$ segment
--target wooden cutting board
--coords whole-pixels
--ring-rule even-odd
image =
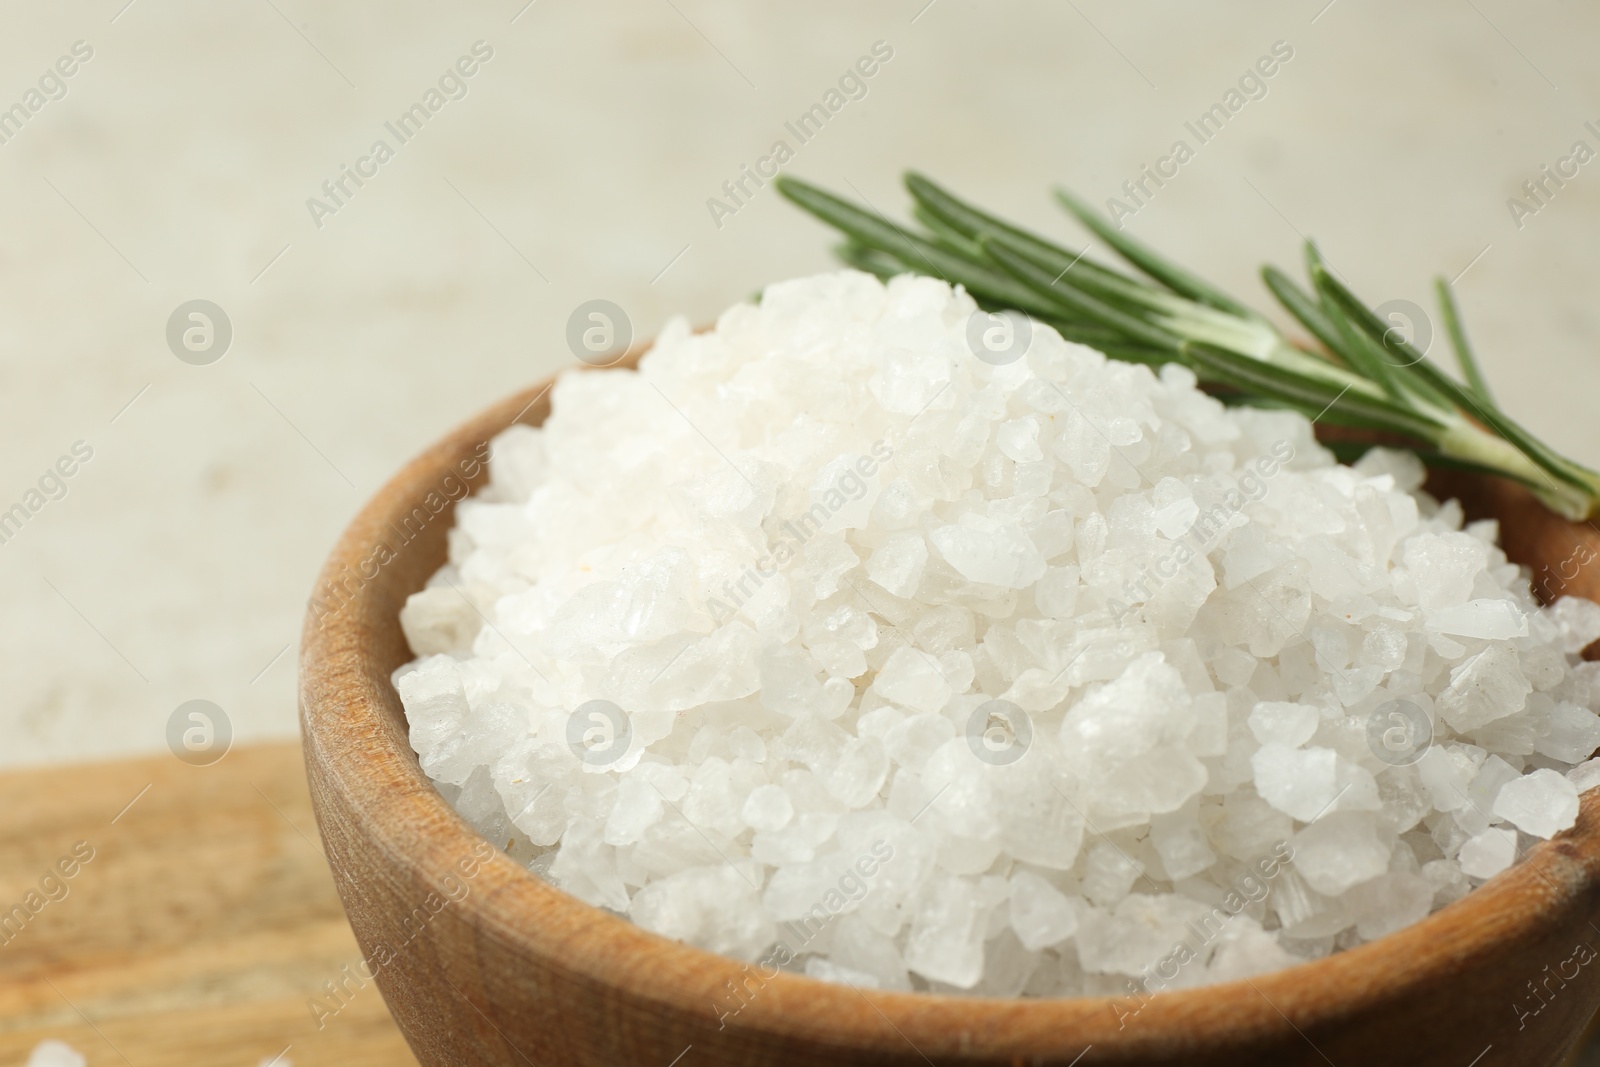
[[[193,768],[170,756],[0,774],[0,1065],[20,1067],[40,1040],[57,1037],[86,1054],[90,1067],[254,1067],[281,1055],[278,1067],[389,1067],[415,1063],[375,988],[342,970],[360,955],[335,893],[312,816],[298,743],[238,747],[213,767]],[[328,996],[323,983],[343,981],[342,1005]],[[26,922],[10,909],[23,906]]]

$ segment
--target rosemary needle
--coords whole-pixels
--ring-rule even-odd
[[[1498,407],[1469,345],[1448,283],[1436,283],[1442,318],[1466,384],[1455,381],[1414,348],[1325,268],[1313,245],[1306,248],[1309,290],[1273,266],[1262,270],[1266,286],[1286,312],[1319,343],[1296,344],[1261,314],[1122,232],[1065,189],[1055,193],[1064,208],[1138,273],[1091,261],[1081,252],[1040,236],[966,202],[920,174],[908,173],[905,180],[920,228],[900,223],[804,181],[784,175],[776,180],[782,195],[845,235],[838,254],[845,263],[885,278],[904,273],[926,274],[963,286],[986,310],[1018,309],[1113,358],[1150,364],[1176,362],[1191,368],[1203,384],[1226,391],[1227,402],[1296,409],[1323,423],[1357,426],[1406,439],[1429,464],[1478,469],[1527,485],[1550,509],[1574,521],[1600,517],[1600,474],[1556,453]]]

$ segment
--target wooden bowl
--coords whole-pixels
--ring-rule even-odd
[[[1135,999],[1002,1000],[866,991],[783,973],[765,977],[740,963],[656,936],[554,889],[484,842],[420,772],[390,673],[412,657],[397,621],[400,607],[446,559],[446,537],[461,482],[481,485],[483,446],[514,420],[537,426],[549,412],[548,382],[493,406],[409,463],[367,504],[344,533],[320,576],[302,638],[300,692],[305,758],[312,798],[338,889],[365,958],[325,1008],[374,979],[419,1060],[426,1065],[537,1065],[541,1067],[703,1067],[707,1065],[1066,1065],[1082,1063],[1217,1065],[1544,1065],[1559,1062],[1600,1002],[1600,891],[1600,790],[1585,796],[1577,826],[1463,900],[1394,935],[1334,956],[1245,981]],[[1462,498],[1470,514],[1497,516],[1510,557],[1533,567],[1543,593],[1600,594],[1600,534],[1552,516],[1515,485],[1455,475],[1437,488]],[[743,1009],[729,1014],[733,988],[742,990]]]

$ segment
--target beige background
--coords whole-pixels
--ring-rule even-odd
[[[717,229],[704,203],[881,38],[895,57],[790,165],[789,171],[903,211],[897,173],[912,164],[997,208],[1070,236],[1045,193],[1058,180],[1099,201],[1159,155],[1277,39],[1296,52],[1269,84],[1128,226],[1256,301],[1258,262],[1297,263],[1299,234],[1318,235],[1329,258],[1368,298],[1426,300],[1433,273],[1456,275],[1485,363],[1507,406],[1579,458],[1600,464],[1594,240],[1600,235],[1600,162],[1591,164],[1518,232],[1505,199],[1600,124],[1600,70],[1592,60],[1600,11],[1574,3],[1463,0],[1396,5],[1360,0],[1229,4],[936,2],[740,4],[720,0],[339,4],[290,0],[9,3],[0,37],[0,107],[20,99],[43,70],[81,38],[95,56],[0,152],[0,508],[16,500],[80,438],[95,456],[0,554],[0,765],[160,749],[171,710],[197,696],[220,703],[243,739],[294,732],[293,650],[312,574],[344,522],[397,464],[479,406],[568,362],[564,323],[580,301],[605,296],[627,308],[641,337],[678,311],[700,321],[768,281],[827,267],[829,236],[767,189]],[[495,58],[335,216],[316,228],[304,203],[479,38]],[[211,367],[182,364],[163,341],[168,314],[194,297],[220,303],[236,331],[230,352]]]

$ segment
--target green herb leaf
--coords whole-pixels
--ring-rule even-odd
[[[776,182],[782,194],[847,237],[838,254],[845,262],[884,278],[906,271],[936,276],[964,288],[988,311],[1017,309],[1054,328],[1065,338],[1093,346],[1113,358],[1155,366],[1174,361],[1188,366],[1226,403],[1298,410],[1318,421],[1363,427],[1416,440],[1425,462],[1495,473],[1527,485],[1552,509],[1571,519],[1600,519],[1600,474],[1557,454],[1494,405],[1446,282],[1437,283],[1445,324],[1467,385],[1445,375],[1334,277],[1311,242],[1304,248],[1310,292],[1273,267],[1263,268],[1262,279],[1279,303],[1327,349],[1326,354],[1290,344],[1267,319],[1131,238],[1069,193],[1057,190],[1058,199],[1090,230],[1153,282],[1110,268],[971,205],[919,174],[905,175],[921,233],[797,179],[782,175]]]
[[[1456,358],[1469,387],[1486,403],[1494,403],[1487,381],[1467,340],[1451,284],[1440,275],[1435,282],[1442,318]]]
[[[1059,186],[1054,192],[1057,198],[1080,222],[1141,270],[1173,291],[1196,301],[1244,318],[1256,318],[1256,313],[1205,281],[1169,261],[1111,224],[1099,213]]]
[[[1431,442],[1437,440],[1444,425],[1395,403],[1366,395],[1348,387],[1336,388],[1327,382],[1206,344],[1185,343],[1184,351],[1199,368],[1247,393],[1270,396],[1310,412],[1313,418],[1399,433]]]

